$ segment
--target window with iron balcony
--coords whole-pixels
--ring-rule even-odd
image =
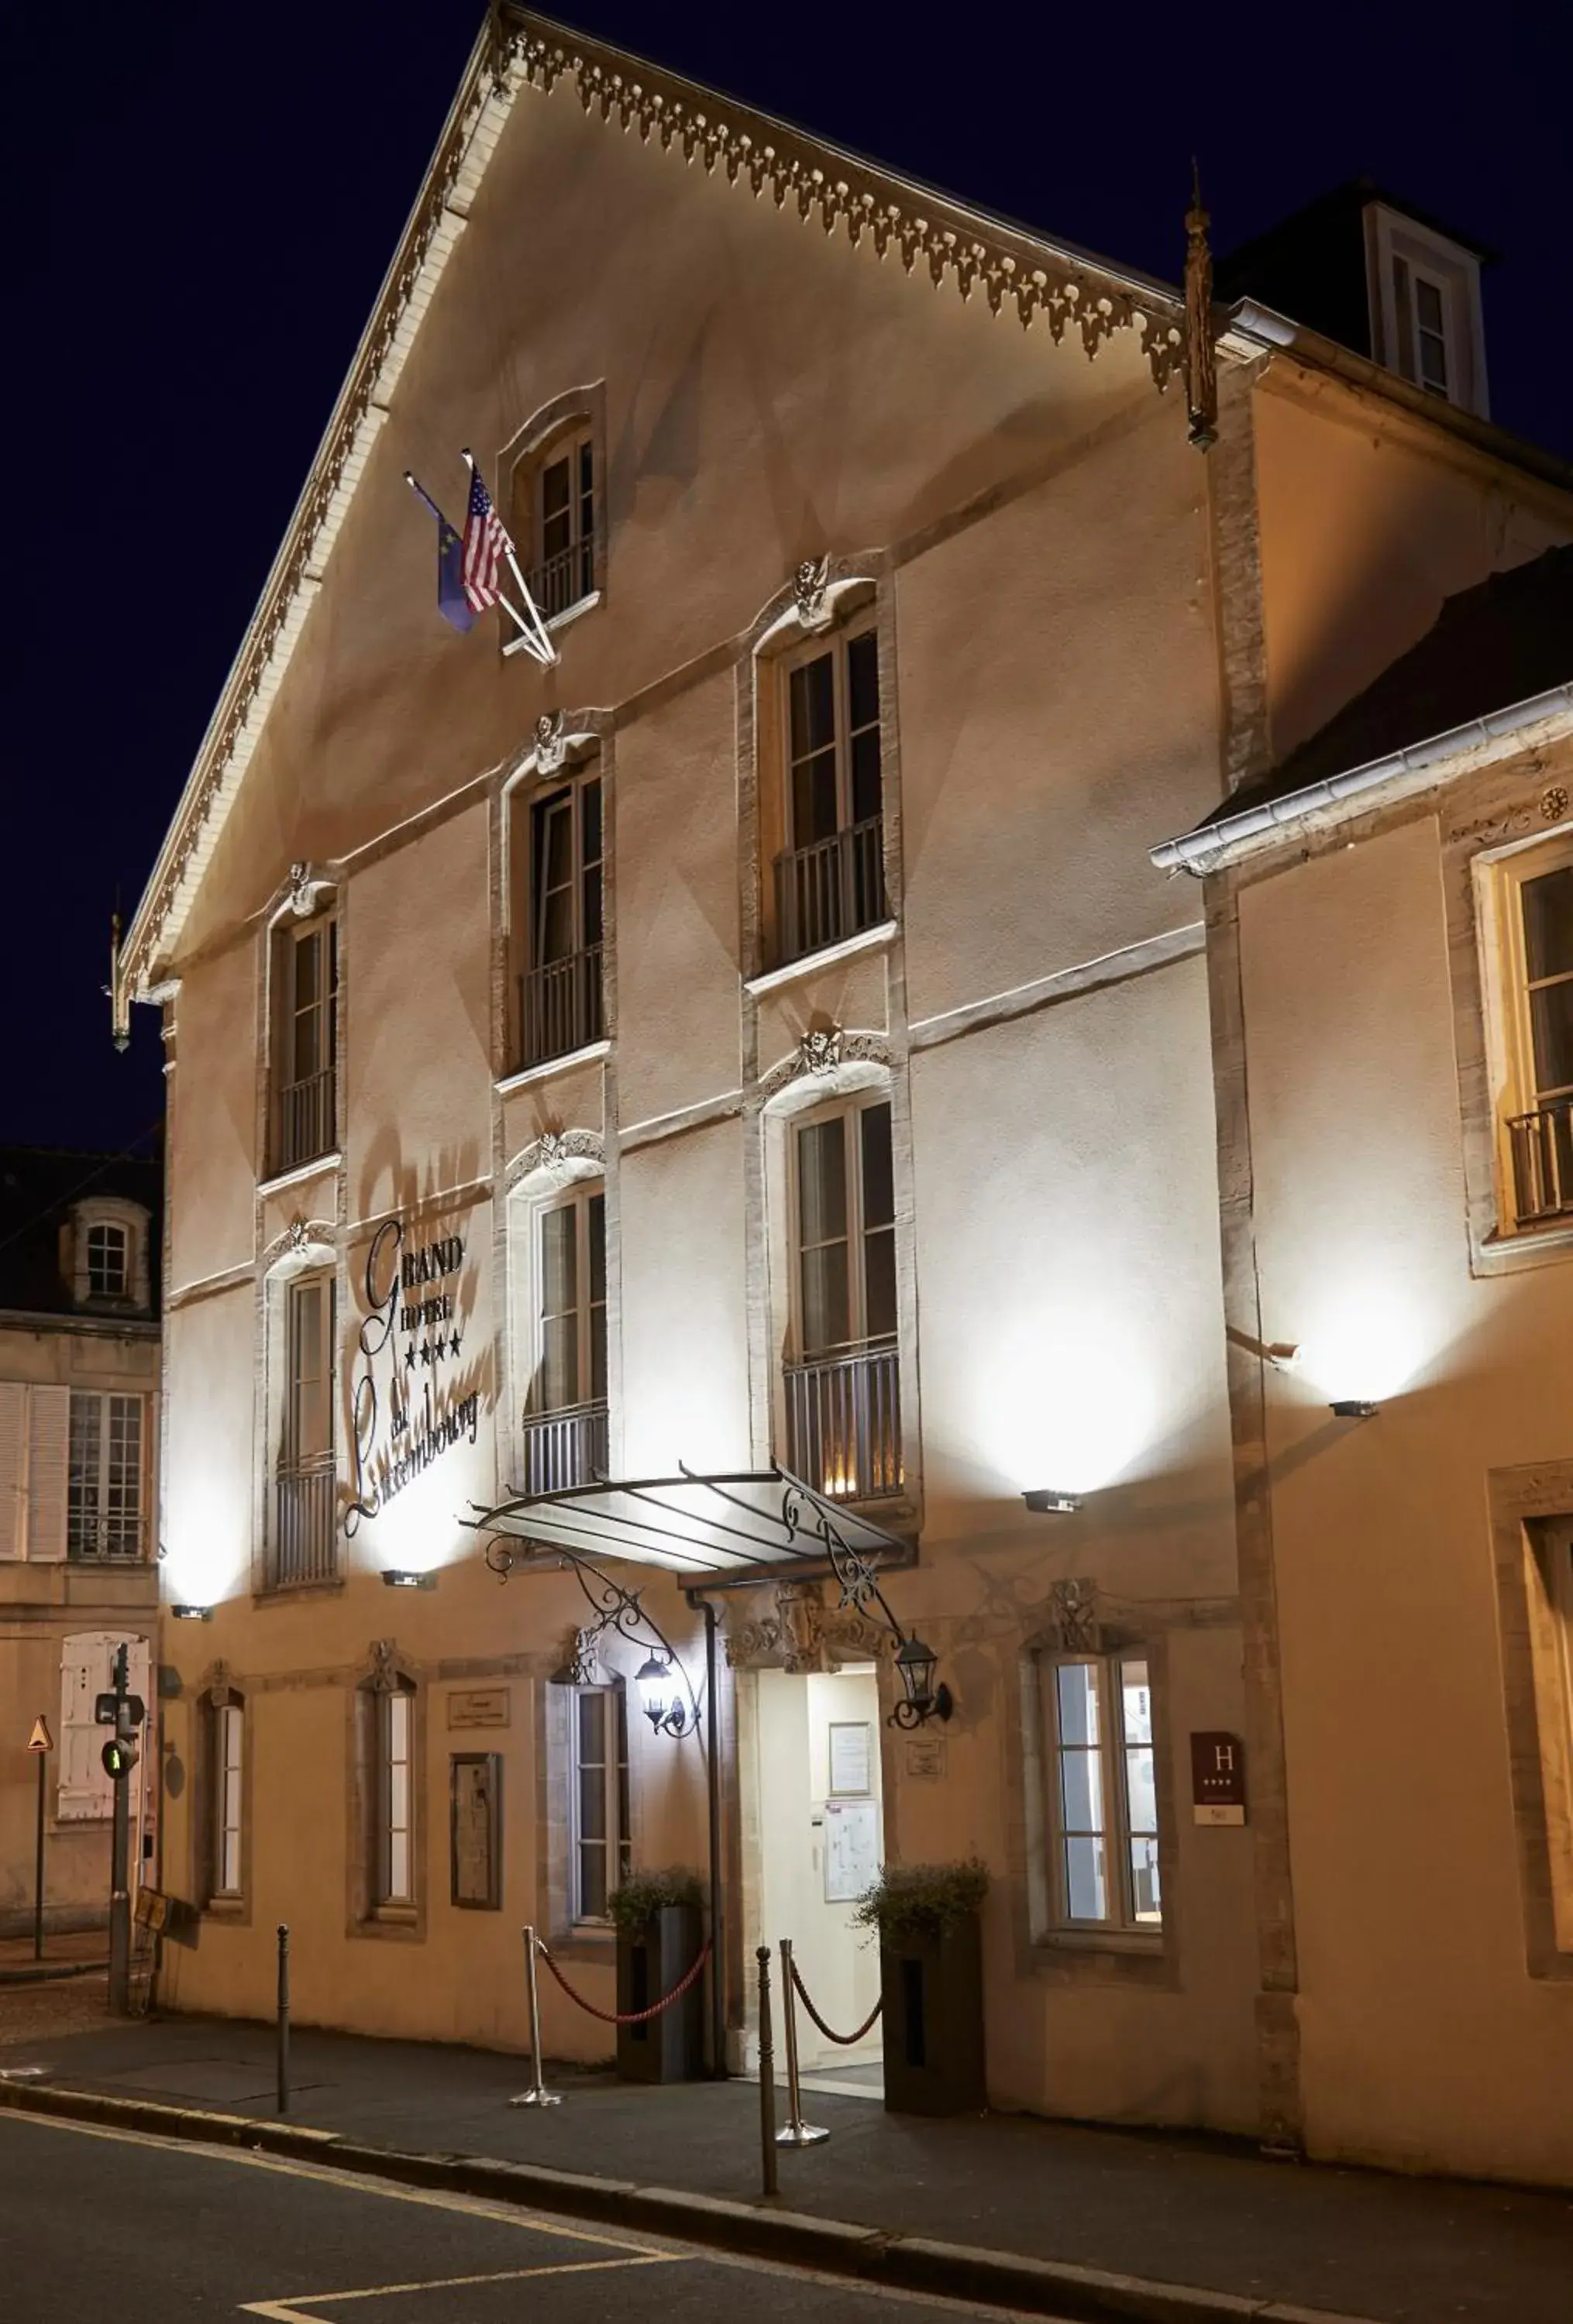
[[[884,863],[881,714],[876,632],[872,625],[819,644],[789,664],[782,676],[784,845],[773,862],[773,897],[776,965],[783,966],[875,927],[888,917]]]
[[[514,527],[532,596],[547,623],[596,600],[601,590],[597,520],[597,460],[593,422],[587,417],[574,420],[518,461],[513,471]]]
[[[513,837],[516,976],[514,1063],[523,1070],[572,1053],[604,1038],[602,791],[598,776],[591,772],[533,793],[514,793]]]
[[[794,1355],[783,1367],[785,1466],[816,1490],[834,1498],[858,1500],[899,1495],[902,1489],[891,1105],[879,1098],[816,1115],[795,1126],[792,1139]]]
[[[1504,1064],[1503,1226],[1519,1233],[1556,1226],[1573,1227],[1573,838],[1524,853],[1499,867],[1502,898]]]
[[[275,931],[273,969],[274,1000],[273,1167],[277,1176],[334,1151],[337,1141],[336,1065],[337,1062],[338,928],[334,915],[327,913],[305,923],[289,923]]]
[[[269,1589],[283,1589],[336,1581],[338,1508],[333,1402],[334,1286],[329,1275],[316,1274],[291,1278],[284,1286],[282,1396],[265,1577]]]
[[[537,1224],[537,1358],[523,1424],[523,1492],[546,1493],[590,1483],[606,1474],[607,1458],[606,1289],[604,1192],[587,1188],[540,1213]]]
[[[143,1560],[147,1552],[145,1471],[146,1403],[142,1395],[70,1391],[67,1510],[67,1554],[72,1563],[125,1563]]]

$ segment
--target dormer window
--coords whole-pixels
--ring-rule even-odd
[[[130,1277],[130,1238],[128,1229],[121,1223],[103,1222],[89,1226],[87,1237],[88,1286],[89,1298],[123,1300],[127,1295]]]
[[[69,1224],[61,1232],[61,1268],[70,1285],[72,1297],[80,1307],[146,1313],[150,1303],[149,1276],[148,1215],[143,1206],[121,1197],[91,1196],[73,1206]]]
[[[1372,201],[1365,215],[1374,357],[1429,394],[1485,418],[1488,413],[1479,285],[1480,259],[1476,252],[1383,202]]]

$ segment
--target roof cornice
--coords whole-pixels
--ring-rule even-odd
[[[527,88],[548,93],[566,76],[584,108],[747,189],[848,237],[957,290],[965,300],[979,293],[994,314],[1010,309],[1025,327],[1042,321],[1057,343],[1072,331],[1091,358],[1115,333],[1135,329],[1156,384],[1161,391],[1181,370],[1183,302],[1176,290],[958,201],[504,0],[495,0],[264,590],[222,691],[120,955],[116,1000],[151,999],[255,748],[404,364],[517,96]]]
[[[1271,845],[1315,819],[1319,825],[1342,821],[1414,790],[1429,788],[1493,757],[1507,756],[1524,747],[1528,729],[1541,730],[1533,739],[1542,743],[1573,733],[1573,683],[1567,683],[1492,712],[1383,757],[1317,781],[1284,797],[1260,801],[1151,847],[1148,857],[1157,869],[1204,876]]]

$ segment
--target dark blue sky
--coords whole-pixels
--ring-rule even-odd
[[[76,0],[71,6],[10,8],[0,36],[10,251],[5,706],[0,792],[8,865],[0,1139],[120,1143],[157,1116],[162,1100],[154,1015],[142,1010],[131,1054],[112,1052],[101,991],[111,906],[134,907],[316,445],[478,26],[480,0],[278,0],[259,11],[165,0],[145,11]],[[1341,0],[1297,14],[1222,0],[1205,7],[918,9],[884,1],[787,14],[690,1],[578,0],[578,25],[964,195],[1161,275],[1178,275],[1190,153],[1199,154],[1219,249],[1246,238],[1327,186],[1361,171],[1504,253],[1486,281],[1493,416],[1573,458],[1573,11],[1535,0],[1480,14]]]

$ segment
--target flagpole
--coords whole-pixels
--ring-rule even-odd
[[[512,602],[499,593],[498,600],[516,623],[526,649],[545,667],[554,666],[560,659],[518,564],[514,546],[499,517],[498,523],[506,545],[505,558],[530,618],[523,616]],[[473,478],[477,468],[471,448],[464,447],[460,454]]]
[[[440,508],[421,484],[412,471],[404,471],[404,480],[441,526],[447,521]]]

